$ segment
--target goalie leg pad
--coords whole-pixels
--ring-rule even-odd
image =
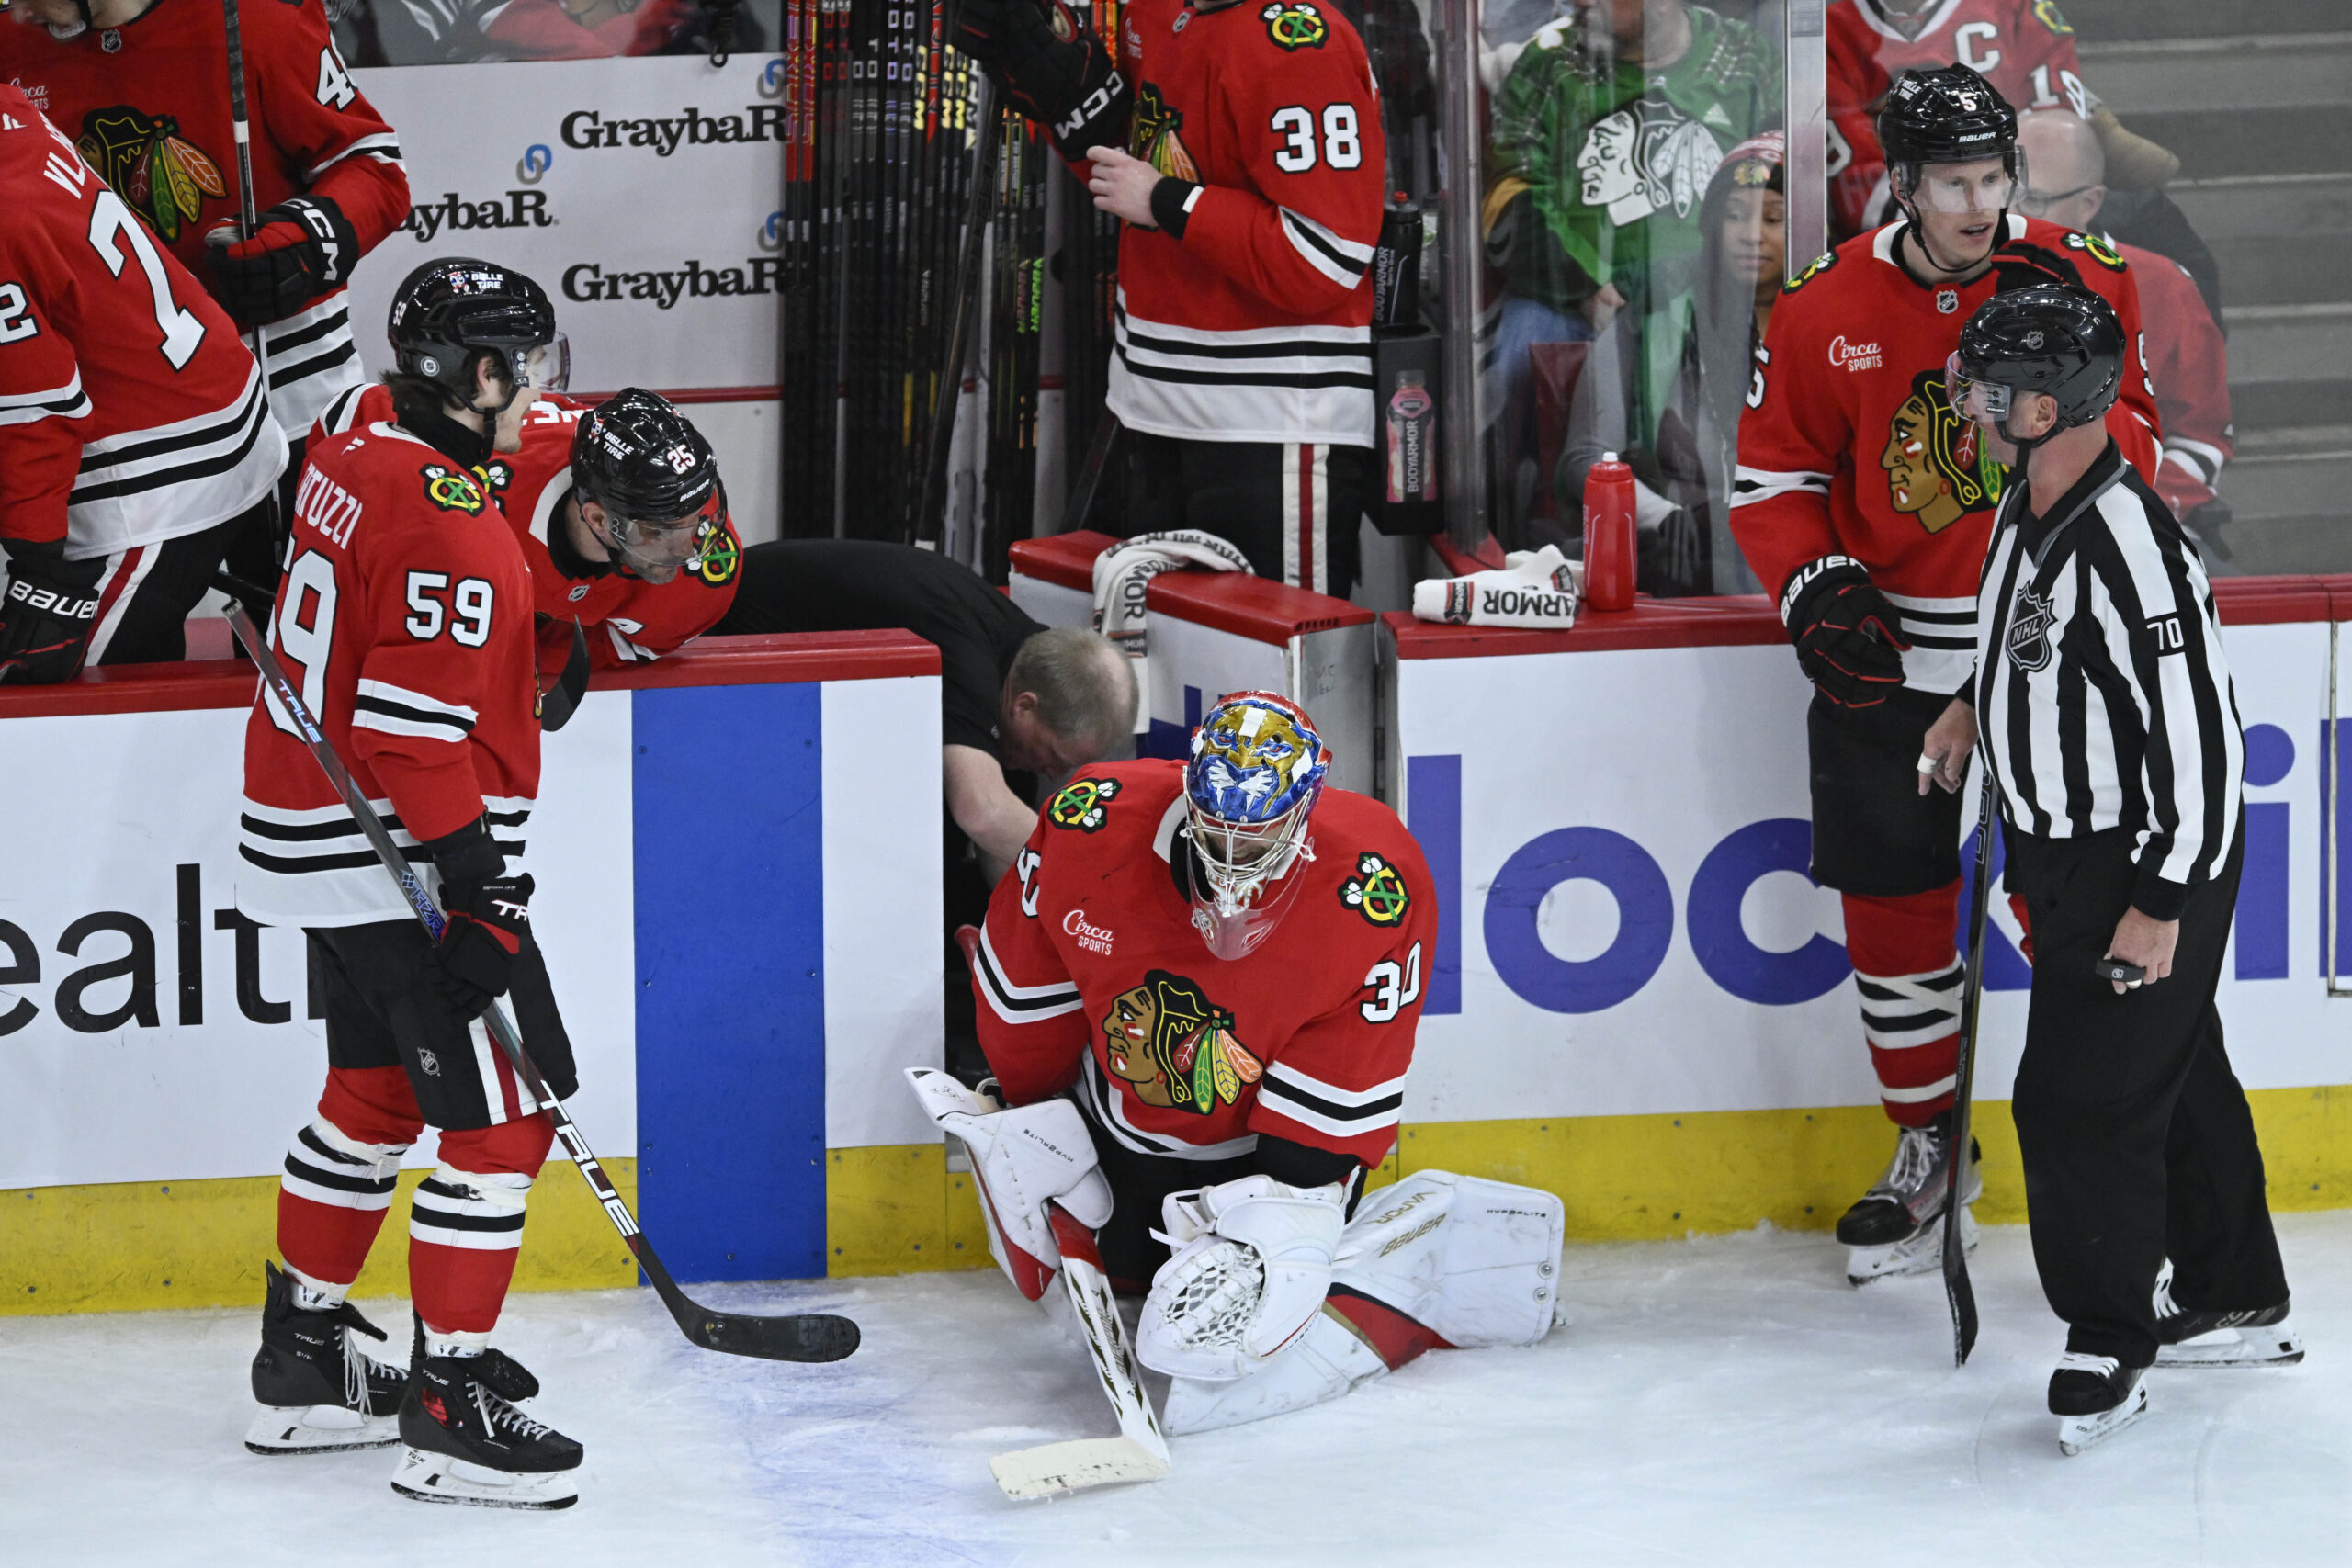
[[[971,1156],[975,1179],[981,1196],[991,1255],[1026,1300],[1040,1301],[1061,1261],[1046,1213],[1046,1203],[1056,1200],[1088,1229],[1098,1228],[1110,1219],[1113,1206],[1110,1186],[1098,1166],[1091,1137],[1075,1105],[1058,1099],[1006,1111],[940,1071],[913,1067],[907,1075],[919,1100],[938,1126],[964,1142]]]
[[[1163,1408],[1163,1427],[1172,1436],[1238,1426],[1327,1402],[1390,1370],[1383,1356],[1339,1317],[1328,1303],[1287,1349],[1251,1375],[1228,1381],[1172,1377]]]
[[[1426,1330],[1439,1345],[1462,1348],[1534,1344],[1548,1333],[1555,1318],[1566,1209],[1557,1196],[1536,1189],[1425,1170],[1367,1198],[1343,1238],[1333,1273],[1334,1290],[1369,1298]],[[1406,1348],[1409,1337],[1396,1339],[1396,1349]],[[1385,1356],[1393,1348],[1375,1336]]]

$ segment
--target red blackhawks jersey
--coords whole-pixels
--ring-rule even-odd
[[[379,422],[312,447],[297,489],[289,563],[272,616],[270,642],[358,786],[403,847],[446,835],[485,815],[515,874],[541,767],[530,577],[511,529],[477,479],[452,458],[397,427]],[[409,918],[412,912],[266,686],[247,722],[238,907],[262,923],[328,928]]]
[[[121,28],[90,29],[61,41],[39,25],[0,27],[0,79],[17,84],[79,144],[84,154],[190,273],[209,285],[214,273],[203,254],[205,233],[238,215],[237,166],[229,113],[223,10],[218,0],[159,0]],[[320,0],[269,0],[240,6],[257,212],[307,191],[332,197],[352,224],[364,253],[408,220],[409,187],[394,134],[361,94],[336,52]],[[339,288],[264,331],[274,413],[288,439],[299,439],[334,393],[361,378],[344,290]]]
[[[1014,869],[996,888],[973,965],[979,1037],[1009,1104],[1028,1104],[1074,1085],[1089,1120],[1123,1145],[1141,1153],[1211,1161],[1245,1156],[1263,1134],[1379,1164],[1394,1142],[1438,917],[1419,848],[1391,810],[1364,795],[1327,788],[1312,815],[1313,859],[1287,874],[1307,879],[1283,921],[1247,959],[1217,960],[1193,929],[1170,859],[1184,813],[1181,761],[1148,760],[1090,767],[1048,802]]]
[[[1368,273],[1385,212],[1385,147],[1376,86],[1361,39],[1334,0],[1248,0],[1202,11],[1175,0],[1136,0],[1121,12],[1116,62],[1135,91],[1127,150],[1168,175],[1199,183],[1181,241],[1158,229],[1127,225],[1121,238],[1109,404],[1127,427],[1182,439],[1370,446],[1375,423],[1370,325],[1374,301]]]
[[[2146,332],[2146,359],[2162,420],[2162,460],[2152,482],[2177,517],[2182,517],[2215,498],[2214,485],[2233,451],[2233,430],[2224,341],[2191,276],[2173,260],[2140,247],[2114,243],[2113,248],[2128,262],[2141,296]]]
[[[2087,118],[2093,103],[2083,83],[2074,32],[2052,0],[1928,0],[1911,38],[1881,0],[1843,0],[1827,10],[1827,106],[1831,128],[1831,172],[1846,231],[1859,228],[1884,174],[1883,156],[1875,134],[1875,110],[1895,76],[1911,68],[1928,69],[1960,63],[1978,72],[2018,110],[2066,107]]]
[[[272,487],[287,458],[284,440],[265,415],[258,368],[224,312],[153,239],[64,136],[15,88],[0,85],[0,537],[43,542],[65,539],[67,558],[86,560],[210,527],[252,508]]]
[[[1903,622],[1905,683],[1932,693],[1952,693],[1966,680],[1974,657],[1974,599],[2006,470],[1981,446],[1976,427],[1948,406],[1945,373],[1962,325],[1996,288],[1993,273],[1965,286],[1922,286],[1894,259],[1901,221],[1848,242],[1787,283],[1770,319],[1740,430],[1729,523],[1749,565],[1767,590],[1778,593],[1799,567],[1827,555],[1846,555],[1863,565]],[[2148,479],[2156,471],[2160,423],[2144,362],[2141,311],[2131,266],[2103,242],[2011,213],[2008,235],[2064,256],[2115,309],[2133,355],[2107,423],[2125,457]]]
[[[541,670],[551,675],[560,671],[570,652],[571,624],[576,620],[585,632],[593,668],[610,669],[661,658],[710,629],[730,607],[740,578],[741,547],[729,521],[722,524],[722,539],[703,555],[700,565],[659,586],[617,571],[588,579],[570,579],[556,564],[547,545],[549,529],[562,526],[562,503],[572,489],[569,459],[575,426],[588,406],[560,395],[541,394],[523,423],[519,452],[495,454],[482,470],[491,491],[516,534],[530,570],[537,612],[549,619],[538,630]],[[394,418],[390,393],[379,384],[339,395],[312,430],[312,439]]]

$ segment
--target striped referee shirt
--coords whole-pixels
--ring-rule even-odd
[[[2121,828],[2136,834],[2134,907],[2155,919],[2178,919],[2191,889],[2212,876],[2227,857],[2238,829],[2244,751],[2242,730],[2209,581],[2197,554],[2160,498],[2121,457],[2113,441],[2077,482],[2038,518],[2021,479],[2002,499],[1983,583],[1974,690],[1981,741],[2007,797],[2006,818],[2018,830],[2048,838],[2074,838]]]

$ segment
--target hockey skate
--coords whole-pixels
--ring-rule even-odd
[[[367,1357],[352,1339],[354,1330],[382,1341],[387,1336],[346,1302],[329,1309],[307,1309],[297,1303],[297,1280],[266,1259],[266,1292],[260,1347],[251,1367],[251,1387],[260,1408],[248,1427],[244,1446],[257,1454],[322,1453],[390,1446],[399,1440],[397,1412],[408,1380],[404,1371]]]
[[[2121,1367],[2116,1359],[2069,1351],[2064,1355],[2048,1385],[2048,1408],[2060,1418],[2059,1441],[2062,1453],[2075,1457],[2144,1417],[2148,1408],[2148,1393],[2142,1381],[2145,1369]]]
[[[406,1445],[390,1485],[402,1495],[418,1501],[546,1510],[568,1507],[577,1501],[577,1487],[570,1472],[582,1462],[582,1445],[517,1410],[512,1401],[532,1399],[540,1390],[536,1377],[503,1352],[488,1349],[468,1356],[421,1357],[399,1411],[399,1437]]]
[[[1841,1217],[1836,1228],[1837,1239],[1849,1247],[1847,1269],[1849,1283],[1859,1287],[1884,1278],[1934,1272],[1941,1266],[1941,1220],[1947,1198],[1951,1115],[1947,1111],[1922,1128],[1901,1128],[1895,1153],[1881,1179]],[[1981,1193],[1981,1148],[1972,1137],[1969,1160],[1962,1177],[1961,1227],[1964,1251],[1973,1251],[1979,1238],[1971,1206]]]
[[[2178,1307],[2170,1292],[2174,1269],[2168,1258],[2158,1275],[2154,1301],[2159,1345],[2155,1365],[2162,1367],[2234,1367],[2290,1364],[2301,1361],[2304,1350],[2298,1333],[2282,1325],[2290,1310],[2289,1302],[2260,1309],[2231,1311],[2193,1311]]]

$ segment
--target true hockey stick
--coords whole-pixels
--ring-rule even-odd
[[[1060,1442],[1000,1455],[990,1461],[990,1470],[1008,1497],[1025,1500],[1108,1484],[1153,1481],[1167,1475],[1172,1468],[1166,1441],[1140,1379],[1092,1234],[1056,1201],[1048,1202],[1048,1217],[1062,1260],[1061,1275],[1068,1299],[1121,1429],[1119,1438]]]
[[[1089,447],[1078,482],[1069,496],[1060,531],[1066,534],[1085,529],[1091,516],[1098,491],[1122,428],[1115,413],[1106,405],[1102,410]]]
[[[1971,1146],[1971,1097],[1983,992],[1983,970],[1998,786],[1988,758],[1979,757],[1984,773],[1970,911],[1970,937],[1966,957],[1948,1170],[1948,1190],[1942,1227],[1941,1268],[1953,1325],[1955,1366],[1964,1365],[1977,1339],[1979,1314],[1967,1269],[1962,1220],[1962,1198]]]
[[[254,181],[247,96],[247,85],[239,0],[222,0],[232,136],[238,180],[239,240],[251,240],[258,231],[258,210]],[[255,363],[264,418],[274,418],[265,323],[255,323],[247,343]],[[268,495],[272,553],[282,557],[290,524],[281,512],[278,488],[272,486]]]
[[[553,1117],[555,1132],[686,1338],[705,1349],[760,1359],[805,1362],[837,1361],[857,1349],[861,1333],[852,1319],[828,1314],[763,1316],[716,1312],[695,1303],[679,1289],[641,1233],[629,1209],[529,1057],[503,1007],[493,1001],[481,1020],[526,1089]],[[322,733],[294,684],[241,603],[232,603],[227,614],[231,627],[282,706],[312,756],[339,793],[375,852],[427,931],[438,941],[444,923],[441,912]]]

